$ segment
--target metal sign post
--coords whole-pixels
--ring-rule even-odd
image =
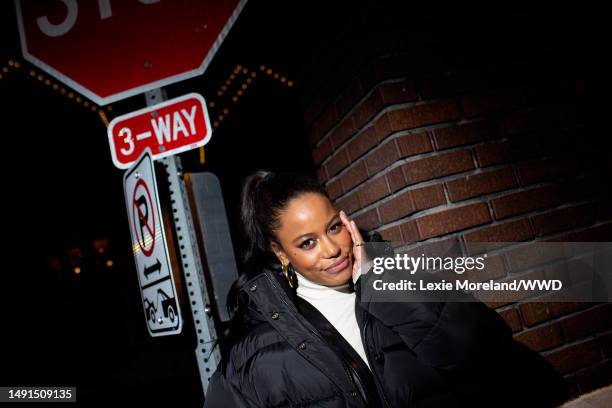
[[[217,347],[212,351],[213,343],[217,338],[201,262],[194,225],[191,214],[186,184],[183,178],[180,156],[170,156],[160,160],[164,167],[168,176],[168,181],[172,214],[181,264],[188,294],[191,311],[197,338],[197,346],[195,351],[204,394],[206,392],[208,383],[221,358]],[[166,100],[164,89],[159,88],[145,93],[147,106],[151,106]]]

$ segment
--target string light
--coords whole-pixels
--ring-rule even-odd
[[[103,110],[95,104],[83,96],[73,91],[69,91],[64,87],[60,86],[53,78],[47,76],[43,73],[39,73],[34,69],[30,69],[27,73],[30,77],[34,78],[39,82],[49,87],[60,94],[77,103],[87,109],[87,110],[95,113]],[[7,61],[6,65],[2,66],[1,71],[6,74],[12,70],[19,70],[23,64],[14,58]],[[112,106],[108,105],[107,110],[112,112]],[[103,121],[107,127],[108,125],[108,121]],[[3,79],[4,75],[0,74],[0,79]]]
[[[256,70],[251,70],[239,64],[237,64],[216,92],[217,97],[222,97],[229,93],[233,82],[239,74],[246,76],[241,83],[233,89],[237,89],[231,97],[232,104],[238,103],[239,100],[253,83],[258,76]],[[258,66],[259,71],[266,73],[269,78],[276,80],[280,83],[288,87],[292,87],[293,83],[287,77],[265,65],[262,64]],[[219,110],[213,123],[214,128],[219,126],[222,121],[227,118],[230,110],[225,107],[219,106]],[[209,108],[213,108],[218,107],[218,103],[211,100],[208,104]]]
[[[105,107],[100,107],[81,95],[60,85],[33,68],[28,71],[29,76],[48,86],[55,91],[92,112],[97,114],[106,127],[110,124],[105,112],[113,112],[112,104]],[[242,82],[235,87],[236,91],[231,97],[232,103],[238,103],[239,100],[258,77],[256,70],[250,70],[238,63],[232,70],[229,75],[222,83],[216,93],[217,97],[222,97],[229,93],[233,83],[241,74],[245,77]],[[275,72],[271,67],[263,64],[259,65],[259,71],[264,72],[271,78],[288,87],[293,87],[293,82],[279,72]],[[213,127],[218,127],[223,120],[229,115],[229,108],[219,106],[218,102],[211,100],[208,104],[209,109],[219,108],[219,113],[213,123]],[[18,69],[22,66],[18,60],[10,59],[1,69],[0,80],[5,78],[6,74],[12,69]],[[201,148],[201,162],[203,162],[203,152]]]

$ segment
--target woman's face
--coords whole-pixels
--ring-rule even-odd
[[[278,243],[272,243],[272,249],[283,264],[291,263],[298,273],[312,281],[327,286],[332,286],[346,283],[352,277],[352,240],[349,232],[344,226],[336,210],[328,198],[318,193],[305,193],[290,201],[286,209],[280,215],[280,226],[276,233]],[[339,267],[333,267],[339,263]]]

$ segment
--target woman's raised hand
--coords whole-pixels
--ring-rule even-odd
[[[339,211],[340,217],[345,227],[349,232],[351,236],[353,243],[352,251],[353,253],[353,262],[352,279],[355,284],[361,273],[361,267],[362,263],[367,263],[367,259],[362,259],[362,254],[366,256],[365,251],[363,247],[364,241],[355,222],[353,220],[349,220],[347,216],[343,211]]]

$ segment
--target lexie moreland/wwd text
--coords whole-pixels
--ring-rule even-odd
[[[458,280],[454,282],[448,282],[444,280],[437,282],[429,282],[421,280],[416,281],[402,280],[398,282],[386,282],[378,279],[373,281],[373,290],[382,291],[388,290],[393,291],[441,291],[460,290],[473,292],[480,291],[532,291],[536,290],[543,291],[558,291],[563,288],[563,284],[561,280],[515,280],[508,282],[496,282],[492,280],[485,282],[471,282],[467,280]]]

